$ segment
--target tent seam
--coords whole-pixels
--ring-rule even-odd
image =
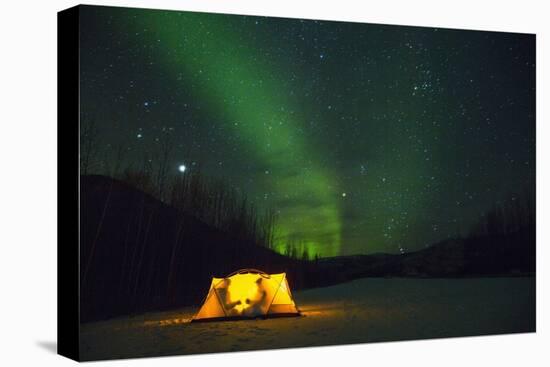
[[[274,300],[280,288],[280,286],[282,282],[282,280],[286,279],[286,273],[285,273],[282,278],[282,279],[279,283],[276,291],[271,301],[267,310],[266,311],[265,315],[269,315],[268,314],[270,310]]]

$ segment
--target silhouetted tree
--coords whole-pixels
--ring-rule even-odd
[[[304,244],[302,253],[301,258],[301,260],[308,261],[310,260],[309,254],[307,246],[305,246]]]
[[[80,174],[85,175],[89,173],[90,167],[94,162],[94,161],[97,156],[99,151],[97,141],[98,133],[98,129],[96,125],[95,120],[90,118],[82,118],[80,126]]]
[[[470,233],[471,236],[490,235],[503,235],[525,231],[534,228],[535,218],[535,212],[533,202],[533,196],[526,190],[521,194],[511,194],[505,200],[500,201],[493,205],[491,209],[482,215],[480,219],[473,227]]]

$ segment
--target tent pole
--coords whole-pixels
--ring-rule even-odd
[[[216,295],[216,297],[224,313],[225,317],[227,317],[227,315],[224,304],[221,301],[217,292],[216,288],[213,288],[213,290]]]
[[[286,272],[282,278],[281,282],[278,283],[277,289],[272,299],[266,312],[266,316],[268,315],[269,311],[274,300],[279,290],[283,280],[286,279]]]

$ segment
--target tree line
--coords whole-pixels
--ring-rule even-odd
[[[189,214],[209,225],[247,242],[273,249],[276,218],[276,213],[272,209],[260,210],[248,200],[245,193],[239,192],[221,180],[207,177],[200,170],[200,164],[194,169],[175,175],[169,170],[173,160],[173,139],[167,134],[158,142],[157,149],[143,153],[141,160],[125,163],[124,157],[125,149],[120,146],[115,150],[114,159],[101,159],[101,150],[98,143],[99,131],[94,119],[85,118],[81,124],[80,137],[80,175],[96,173],[111,177],[126,183],[185,213]]]

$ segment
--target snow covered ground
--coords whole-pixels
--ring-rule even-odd
[[[197,308],[188,308],[166,312],[157,312],[87,324],[81,327],[81,358],[86,360],[232,351],[402,340],[535,331],[535,278],[418,279],[396,278],[367,278],[330,287],[313,289],[293,293],[296,303],[305,316],[301,317],[260,320],[201,323],[188,323]]]

